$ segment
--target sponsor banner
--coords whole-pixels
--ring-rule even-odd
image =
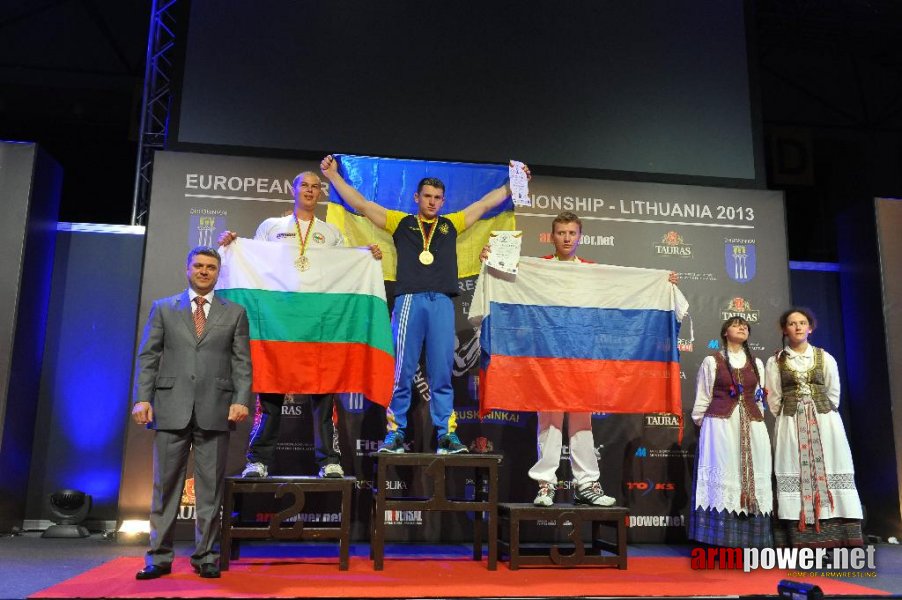
[[[534,206],[516,208],[516,227],[524,232],[522,256],[543,256],[552,253],[551,221],[560,211],[573,211],[583,220],[578,256],[605,265],[676,271],[680,289],[692,309],[676,340],[683,419],[687,419],[694,401],[696,373],[703,358],[719,348],[720,323],[728,316],[740,314],[756,325],[749,343],[754,354],[763,359],[777,350],[776,319],[789,303],[783,202],[781,192],[635,182],[548,177],[536,172],[529,189]],[[146,243],[139,327],[143,325],[152,301],[185,288],[184,261],[188,249],[201,243],[213,243],[225,229],[250,238],[264,219],[284,215],[292,206],[291,180],[302,170],[318,171],[317,162],[170,152],[156,153]],[[696,435],[690,426],[679,444],[679,420],[675,414],[593,414],[592,423],[604,490],[631,511],[628,541],[658,543],[683,540],[691,496]],[[500,471],[499,501],[532,502],[537,486],[526,474],[536,459],[536,418],[533,412],[492,411],[484,421],[477,418],[480,381],[478,376],[479,334],[467,320],[477,277],[459,279],[459,296],[454,299],[456,336],[453,380],[459,435],[472,452],[503,454],[505,467]],[[342,393],[336,399],[339,444],[346,473],[359,477],[351,524],[354,540],[368,539],[374,460],[370,456],[384,436],[384,410],[361,395]],[[302,398],[285,403],[273,474],[313,475],[319,470],[313,454],[313,425],[308,403]],[[119,514],[141,516],[149,511],[152,436],[140,428],[128,428]],[[392,540],[466,541],[473,535],[469,517],[433,519],[430,515],[390,514]],[[434,452],[437,445],[429,411],[429,383],[420,371],[415,380],[406,445],[410,452]],[[398,473],[390,475],[392,493],[420,496],[428,492],[431,479],[422,474]],[[244,467],[250,423],[243,423],[231,437],[227,474],[236,476]],[[557,502],[572,502],[572,476],[567,448],[562,449]],[[310,498],[297,519],[335,514],[334,500]],[[193,504],[182,503],[180,536],[192,537]],[[543,542],[556,532],[553,526],[524,526],[522,533]],[[449,491],[464,496],[473,490],[464,477],[449,479]],[[249,516],[281,511],[280,505],[246,503]],[[326,219],[326,192],[317,208],[317,217]],[[389,282],[386,295],[391,310],[393,286]],[[562,323],[562,336],[575,333]],[[571,395],[584,393],[575,386]],[[447,196],[459,196],[449,187]]]

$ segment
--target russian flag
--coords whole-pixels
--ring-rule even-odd
[[[221,273],[215,293],[244,306],[248,315],[255,392],[309,394],[332,393],[361,393],[374,402],[388,407],[393,386],[394,354],[392,334],[381,267],[368,250],[357,248],[307,248],[310,269],[301,272],[293,265],[298,253],[297,246],[240,238],[220,250],[222,257]]]
[[[681,416],[682,406],[677,338],[681,321],[688,309],[688,303],[679,289],[668,282],[668,271],[662,270],[566,262],[522,257],[516,277],[484,267],[477,284],[469,316],[472,323],[481,326],[480,411],[483,415],[495,409],[519,411],[585,411],[615,413],[670,413]]]
[[[504,166],[344,155],[335,155],[339,160],[339,170],[345,180],[366,198],[388,209],[414,214],[418,211],[414,198],[418,182],[425,177],[436,177],[445,184],[445,202],[440,214],[444,215],[461,210],[508,180],[508,167]],[[397,260],[392,237],[385,231],[377,228],[342,199],[335,189],[330,186],[328,193],[327,221],[340,229],[351,246],[365,246],[378,242],[383,252],[382,264],[386,281],[395,281]],[[512,199],[508,197],[505,201],[485,214],[475,223],[457,237],[458,278],[476,275],[481,267],[479,256],[492,230],[516,230]]]

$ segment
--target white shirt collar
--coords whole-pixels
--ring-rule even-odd
[[[807,358],[813,357],[814,347],[809,343],[805,351],[801,352],[796,351],[787,346],[785,350],[790,358],[799,357],[809,357]]]
[[[189,302],[193,303],[195,297],[200,295],[194,291],[192,287],[188,287]],[[203,295],[207,303],[212,302],[214,295],[215,290],[211,290],[207,295]]]

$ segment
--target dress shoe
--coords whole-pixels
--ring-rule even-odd
[[[211,563],[204,563],[199,565],[193,565],[194,570],[203,578],[220,578],[221,575],[219,567],[215,564]]]
[[[171,573],[171,566],[150,565],[136,573],[135,579],[140,580],[146,580],[155,579]]]

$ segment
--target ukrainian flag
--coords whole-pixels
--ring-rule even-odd
[[[508,177],[508,167],[504,166],[382,158],[347,155],[335,155],[339,162],[339,171],[347,182],[366,198],[386,208],[413,214],[417,213],[414,196],[418,182],[425,177],[436,177],[445,184],[445,202],[440,214],[444,215],[461,210],[494,189],[504,184]],[[352,246],[360,246],[378,243],[383,251],[383,272],[386,280],[395,281],[397,260],[392,238],[387,231],[378,228],[343,201],[334,188],[329,186],[327,221],[339,228]],[[480,270],[479,256],[491,230],[516,230],[512,199],[509,197],[500,205],[484,214],[482,218],[457,237],[458,278],[476,275]]]

